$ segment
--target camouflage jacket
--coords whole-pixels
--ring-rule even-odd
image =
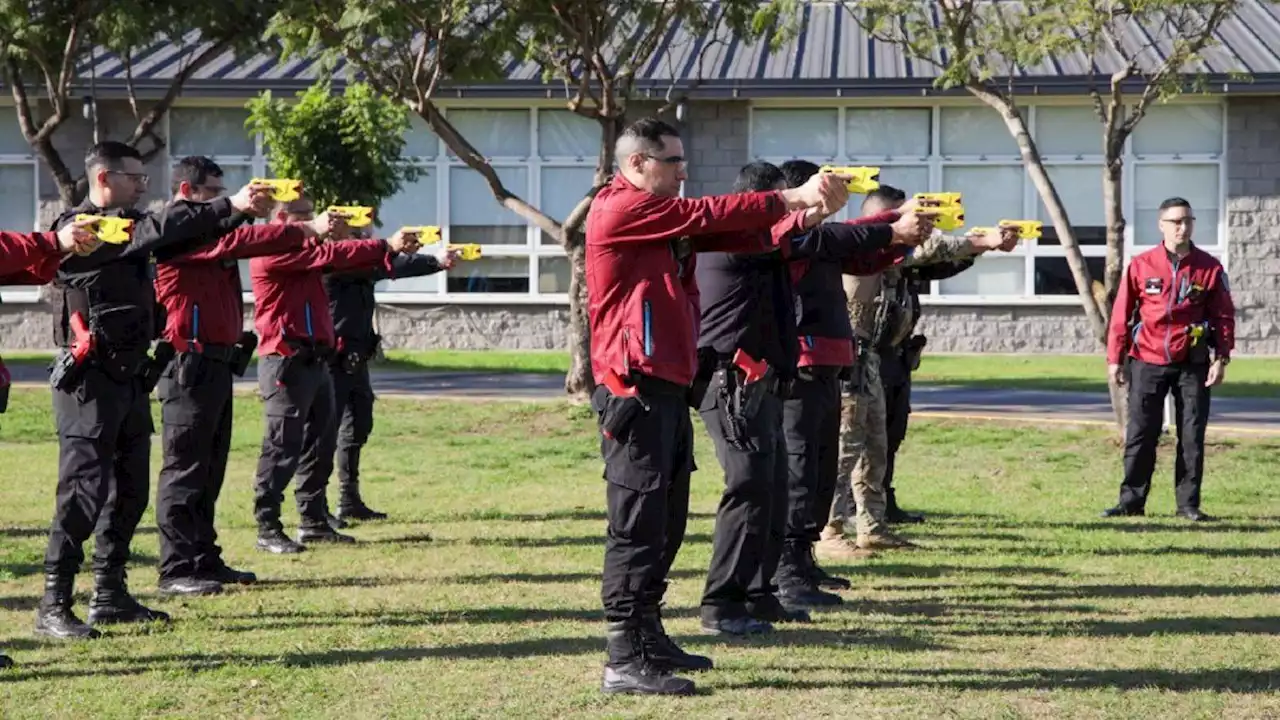
[[[908,268],[970,259],[977,255],[977,250],[967,238],[935,234],[911,252],[902,263],[879,274],[866,276],[845,276],[843,280],[851,322],[856,336],[865,340],[874,340],[877,345],[897,345],[906,340],[916,325],[909,288],[903,274]],[[875,338],[875,321],[880,303],[890,303],[886,316],[886,327],[881,330],[883,337]]]

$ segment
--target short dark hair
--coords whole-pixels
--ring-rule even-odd
[[[885,184],[881,184],[878,188],[869,192],[863,200],[862,207],[864,209],[870,204],[877,201],[887,205],[892,205],[906,201],[906,193],[898,188]]]
[[[660,151],[664,145],[664,137],[680,137],[679,132],[675,127],[659,119],[650,117],[638,120],[626,126],[618,138],[616,145],[615,158],[620,166],[628,155],[638,152],[647,152],[651,153]]]
[[[774,190],[779,182],[785,182],[785,176],[779,168],[771,163],[763,161],[758,161],[747,164],[741,168],[733,186],[733,193]]]
[[[224,173],[221,167],[211,159],[205,156],[187,156],[180,159],[172,170],[171,191],[176,194],[184,181],[194,187],[205,183],[209,177],[223,177]]]
[[[820,167],[816,164],[809,161],[796,159],[785,162],[780,167],[789,188],[794,188],[802,186],[814,175],[820,171]]]
[[[1187,208],[1188,210],[1193,209],[1189,201],[1181,197],[1172,197],[1163,201],[1159,207],[1159,212],[1172,208]]]
[[[84,162],[87,174],[98,168],[105,167],[109,169],[119,169],[122,160],[130,158],[142,161],[142,156],[137,149],[124,143],[116,141],[103,141],[93,145],[87,150]]]

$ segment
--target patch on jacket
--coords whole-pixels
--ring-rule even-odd
[[[1149,295],[1160,295],[1163,289],[1163,278],[1155,277],[1145,279],[1144,292]]]

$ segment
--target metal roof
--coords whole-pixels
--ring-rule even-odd
[[[932,64],[906,56],[898,47],[869,37],[841,3],[809,2],[803,4],[799,33],[776,49],[769,49],[769,36],[750,43],[731,36],[725,27],[708,38],[675,24],[668,30],[651,58],[642,65],[637,84],[640,91],[665,92],[669,87],[696,85],[693,97],[787,97],[849,95],[917,95],[930,92],[937,70]],[[1280,9],[1274,0],[1244,0],[1238,13],[1224,23],[1218,34],[1219,45],[1206,51],[1196,70],[1205,73],[1214,92],[1280,93]],[[184,96],[238,96],[266,89],[285,91],[303,88],[317,78],[318,65],[311,59],[280,60],[265,54],[241,59],[227,51],[196,72],[184,89]],[[162,91],[185,63],[204,47],[193,34],[184,45],[160,42],[133,57],[133,79],[141,95],[154,95]],[[1087,84],[1090,61],[1082,53],[1058,56],[1040,66],[1020,73],[1015,82],[1043,94],[1078,93]],[[540,66],[515,60],[508,64],[506,81],[483,85],[441,87],[441,95],[533,97],[564,92],[561,83],[542,84]],[[105,51],[80,68],[85,83],[92,72],[98,89],[110,93],[122,91],[126,80],[123,60]],[[1132,20],[1126,38],[1139,44],[1155,43],[1157,53],[1169,49],[1156,27],[1143,27]],[[1099,59],[1099,72],[1108,75],[1120,67],[1120,57],[1113,55]],[[1249,83],[1232,80],[1232,73],[1248,73],[1254,77]],[[342,68],[335,84],[340,85],[347,72]]]

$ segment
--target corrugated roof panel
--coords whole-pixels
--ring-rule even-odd
[[[816,2],[803,4],[799,32],[772,51],[767,37],[747,43],[732,38],[722,17],[715,31],[703,35],[677,22],[665,31],[650,57],[638,64],[638,81],[667,82],[700,78],[710,83],[743,83],[785,86],[792,80],[854,85],[900,81],[925,85],[938,75],[937,64],[914,58],[892,44],[870,39],[846,4]],[[1220,75],[1239,70],[1263,76],[1280,76],[1280,8],[1271,0],[1242,0],[1238,13],[1224,24],[1217,35],[1222,47],[1207,48],[1195,70]],[[313,80],[321,66],[312,59],[295,58],[282,62],[265,55],[238,57],[228,50],[193,75],[207,88],[220,81],[248,87],[270,87],[273,82]],[[204,48],[193,31],[180,43],[158,41],[132,57],[132,71],[136,82],[164,83],[170,80]],[[1124,22],[1120,40],[1127,54],[1140,53],[1143,68],[1149,70],[1159,66],[1172,44],[1162,21],[1150,21],[1145,28],[1131,19]],[[1091,72],[1091,59],[1081,52],[1065,53],[1019,73],[1028,77],[1081,80]],[[119,83],[124,79],[123,59],[103,50],[78,68],[85,84],[91,74],[100,82]],[[507,79],[535,83],[541,79],[542,67],[513,57],[507,65]],[[1122,67],[1125,59],[1105,46],[1097,57],[1098,72],[1106,76]],[[1017,15],[1012,0],[996,7]],[[711,2],[708,10],[719,18],[720,6]],[[610,47],[605,56],[612,58],[617,49]]]

